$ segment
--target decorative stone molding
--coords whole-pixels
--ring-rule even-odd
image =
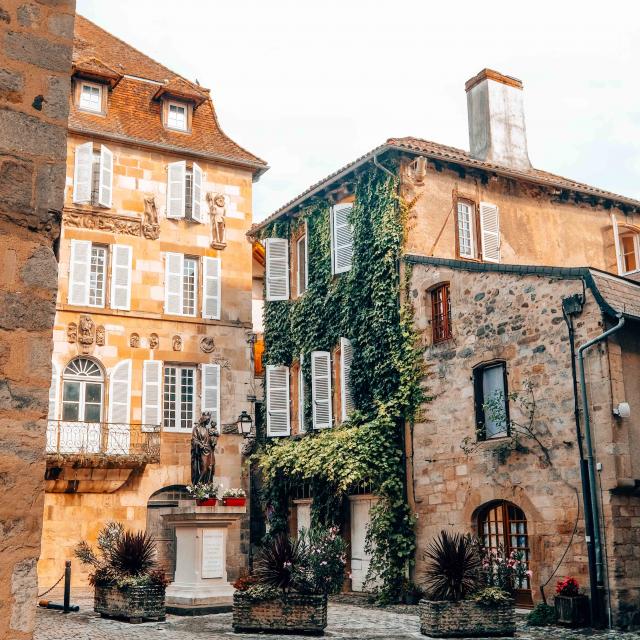
[[[96,336],[95,343],[96,341],[96,346],[104,346],[105,344],[105,327],[102,325],[100,325],[96,327]]]
[[[67,328],[67,338],[68,342],[72,344],[76,343],[77,339],[77,324],[74,322],[70,322]]]
[[[95,324],[90,315],[82,314],[79,318],[77,340],[79,346],[79,350],[82,354],[86,354],[90,353],[95,342],[95,337],[96,333]]]
[[[126,235],[140,236],[142,232],[142,223],[138,218],[93,210],[75,209],[65,209],[63,212],[63,224],[72,227],[105,231]]]
[[[140,346],[140,338],[139,334],[134,332],[130,336],[130,347],[135,348],[139,348]]]
[[[215,348],[215,343],[213,337],[205,336],[200,339],[200,348],[202,352],[207,353],[212,353]]]
[[[142,224],[142,232],[145,238],[152,240],[158,239],[160,234],[160,227],[158,221],[158,215],[155,200],[155,196],[151,195],[144,198],[144,216]]]
[[[227,208],[229,201],[229,197],[221,193],[208,192],[206,198],[209,208],[209,212],[211,224],[212,235],[211,248],[224,249],[226,246],[226,222]]]
[[[230,361],[227,359],[222,357],[221,354],[214,354],[211,360],[211,364],[218,364],[221,369],[225,369],[230,370],[231,368]]]
[[[182,337],[179,335],[174,335],[172,339],[172,347],[174,351],[182,351],[183,344]]]
[[[155,333],[151,333],[149,337],[149,349],[156,350],[159,346],[159,338],[157,334]]]

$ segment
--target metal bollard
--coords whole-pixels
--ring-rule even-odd
[[[63,605],[46,600],[39,600],[39,606],[45,608],[57,610],[61,610],[65,613],[74,612],[79,612],[79,606],[70,604],[71,576],[71,561],[65,561],[64,586],[64,598]]]

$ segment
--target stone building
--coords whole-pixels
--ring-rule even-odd
[[[50,380],[51,338],[54,319],[57,265],[56,254],[63,198],[69,88],[68,81],[71,65],[75,1],[28,3],[6,0],[0,8],[0,172],[0,433],[0,637],[7,640],[25,640],[32,637],[35,613],[34,602],[37,594],[36,564],[40,548],[45,463],[43,453],[46,432],[47,392]]]
[[[575,416],[571,384],[571,360],[549,355],[542,335],[522,332],[547,318],[536,319],[537,312],[548,314],[558,349],[567,347],[561,339],[561,297],[582,289],[579,279],[587,280],[585,267],[613,275],[616,284],[640,279],[640,202],[534,168],[529,161],[520,81],[486,69],[466,83],[470,152],[415,138],[393,138],[304,191],[251,231],[266,244],[266,318],[270,303],[289,299],[293,308],[304,300],[309,274],[322,266],[310,258],[309,231],[304,218],[316,203],[325,204],[330,226],[331,277],[327,297],[356,266],[353,233],[358,209],[354,194],[359,177],[375,172],[391,176],[397,185],[398,204],[404,210],[401,256],[420,256],[428,260],[445,260],[457,265],[444,286],[422,290],[413,285],[420,307],[415,328],[420,335],[428,322],[435,322],[441,347],[425,349],[425,361],[431,371],[448,371],[450,359],[470,357],[489,333],[498,335],[507,353],[493,358],[516,358],[518,383],[537,377],[546,385],[557,377],[571,394],[558,405],[545,407],[546,414],[570,430]],[[328,350],[325,343],[334,330],[328,326],[309,355],[312,361],[311,389],[307,390],[300,374],[302,357],[291,362],[270,362],[266,369],[267,437],[286,437],[341,424],[355,407],[349,389],[350,368],[359,360],[359,349],[371,349],[372,345],[343,335]],[[406,477],[417,473],[416,492],[424,502],[413,504],[408,481],[408,501],[419,516],[417,527],[418,565],[424,545],[452,505],[434,507],[452,491],[462,503],[454,523],[466,530],[476,529],[481,493],[466,493],[466,487],[481,485],[484,479],[472,477],[472,473],[487,473],[483,466],[459,462],[465,453],[447,436],[441,444],[432,442],[438,424],[420,421],[405,428],[405,440],[419,443],[420,451]],[[522,297],[521,319],[509,322],[495,306],[486,303],[464,317],[472,345],[453,348],[451,329],[438,320],[456,313],[451,295],[472,305],[466,298],[471,287],[453,281],[477,278],[484,267],[496,292],[513,280],[524,281],[517,268],[526,273],[544,267],[576,268],[578,278],[559,276],[544,291],[553,298],[555,313],[536,307],[536,313],[524,311],[531,306],[529,283],[513,285],[513,298]],[[370,556],[364,544],[370,509],[377,499],[363,490],[353,494],[344,532],[352,539],[352,589],[362,588]],[[441,381],[442,404],[465,407],[455,413],[456,437],[470,425],[469,437],[475,443],[472,372],[455,370],[460,379]],[[562,444],[557,455],[565,469],[553,483],[566,483],[559,503],[576,505],[573,483],[580,472],[575,435],[570,446]],[[629,553],[626,557],[626,582],[609,582],[619,621],[624,622],[622,601],[631,602],[640,574]],[[631,478],[629,468],[613,472],[599,456],[610,455],[606,447],[617,437],[611,417],[596,438],[596,456],[607,476],[607,492],[622,478]],[[577,336],[592,338],[610,317],[601,313],[588,294]],[[629,496],[602,499],[610,518],[633,518],[634,508],[626,503],[637,499]],[[312,497],[293,493],[290,497],[293,529],[297,520],[307,523]],[[522,600],[538,599],[538,587],[556,556],[542,553],[531,562],[541,562],[532,594],[524,594]],[[289,337],[267,322],[265,329],[266,349],[276,353]],[[631,363],[638,349],[629,336],[636,325],[630,321],[620,350]],[[558,510],[544,514],[544,519],[565,514],[557,529],[571,532],[577,513]],[[637,407],[640,399],[626,372],[628,391],[615,396]],[[590,398],[592,413],[613,405],[611,397],[594,398]],[[585,554],[576,551],[568,565],[572,570],[580,563],[582,577],[587,568]],[[403,258],[392,275],[401,282],[412,274]],[[303,425],[305,395],[312,392],[313,417]],[[502,484],[521,486],[529,477],[521,468],[519,478],[502,477]],[[527,510],[535,502],[533,496],[513,514],[535,519]],[[548,492],[535,509],[552,508],[554,497]],[[626,523],[618,525],[619,542],[631,535]],[[469,459],[480,459],[486,445],[480,443]],[[444,391],[464,387],[464,397]],[[517,341],[533,346],[520,353]],[[362,301],[373,309],[379,301]],[[617,349],[613,337],[606,349]],[[442,472],[429,475],[437,463]],[[608,280],[603,275],[596,289]],[[521,467],[528,465],[514,454]],[[544,473],[558,475],[552,467]],[[620,309],[611,301],[609,309]]]
[[[128,528],[148,531],[160,542],[160,557],[168,574],[174,572],[174,534],[161,517],[183,497],[190,478],[190,437],[193,424],[203,411],[210,411],[220,435],[216,453],[216,478],[227,488],[248,487],[242,471],[242,440],[236,424],[239,415],[253,407],[252,330],[252,246],[245,236],[251,224],[252,184],[267,168],[265,163],[232,141],[219,127],[209,90],[178,75],[78,15],[75,30],[62,231],[50,394],[42,551],[37,572],[43,588],[55,582],[80,539],[95,541],[98,531],[109,520],[122,521]],[[231,527],[234,555],[225,559],[230,580],[247,561],[248,520],[245,516]],[[86,572],[76,565],[73,584],[86,585]]]

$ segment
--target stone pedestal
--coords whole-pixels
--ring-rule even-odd
[[[194,501],[181,501],[177,507],[163,517],[169,526],[176,527],[176,568],[174,581],[166,588],[166,602],[167,612],[182,615],[194,615],[231,610],[234,590],[227,578],[227,569],[230,558],[237,558],[239,554],[239,521],[246,513],[246,506],[238,507],[217,506],[213,507],[197,507]]]

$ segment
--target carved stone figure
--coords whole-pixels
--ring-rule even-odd
[[[63,212],[63,223],[68,226],[89,229],[93,229],[112,232],[125,235],[137,236],[141,236],[141,221],[137,218],[115,214],[100,213],[95,211],[87,212],[80,210],[72,210]]]
[[[214,193],[208,192],[206,197],[209,208],[212,231],[212,247],[218,247],[225,244],[226,240],[226,219],[229,197],[221,193]]]
[[[69,343],[76,343],[77,339],[77,325],[75,322],[71,322],[68,326],[67,331],[67,338]]]
[[[97,346],[104,346],[105,344],[105,327],[102,325],[100,325],[96,327],[96,334],[95,341]]]
[[[134,332],[130,336],[130,347],[135,348],[139,348],[140,346],[140,338],[139,334]]]
[[[149,348],[153,350],[153,349],[157,349],[159,346],[159,338],[157,334],[156,333],[152,333],[149,338]]]
[[[145,238],[152,240],[158,239],[159,235],[158,213],[155,201],[155,196],[151,195],[144,198],[144,216],[142,226],[142,232]]]
[[[191,446],[191,481],[193,485],[200,482],[212,482],[215,472],[215,450],[217,445],[218,437],[216,431],[216,424],[211,422],[211,412],[203,412],[199,420],[194,427],[192,431]]]
[[[415,186],[422,186],[425,182],[427,171],[427,161],[425,157],[420,156],[409,165],[407,173],[410,180]]]
[[[181,351],[182,349],[182,337],[179,335],[174,335],[172,341],[172,347],[174,351]]]
[[[215,343],[213,337],[207,336],[203,336],[200,341],[200,348],[202,352],[207,353],[212,353],[215,348]]]

